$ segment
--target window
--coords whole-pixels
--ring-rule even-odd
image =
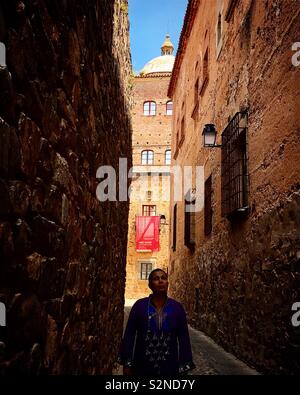
[[[221,41],[222,35],[222,17],[220,13],[219,13],[218,17],[217,28],[217,46],[218,48]]]
[[[249,209],[248,206],[248,168],[247,145],[247,131],[248,117],[247,112],[238,112],[232,119],[225,129],[222,135],[222,174],[221,178],[222,190],[222,215],[230,218],[236,215],[247,214]]]
[[[5,47],[4,43],[0,42],[0,67],[6,67],[6,47]]]
[[[176,251],[177,235],[177,204],[175,204],[173,210],[173,245],[172,247],[173,251]]]
[[[147,200],[151,200],[152,198],[152,191],[147,191]]]
[[[195,121],[197,120],[199,107],[199,76],[196,80],[196,82],[194,88],[194,108],[191,116],[194,120]]]
[[[200,73],[200,69],[199,71],[200,65],[200,61],[199,59],[196,63],[194,73],[195,84],[194,87],[194,106],[193,111],[191,117],[196,121],[198,117],[199,103],[199,89]]]
[[[186,194],[185,200],[185,204],[184,207],[185,211],[184,216],[185,221],[184,224],[184,242],[185,246],[186,246],[192,250],[194,248],[195,242],[195,202],[196,204],[195,198],[192,197],[191,190]]]
[[[166,104],[166,115],[171,116],[173,113],[173,103],[172,101],[168,101]]]
[[[182,145],[185,138],[185,117],[183,117],[181,121],[181,132],[179,144],[179,148]]]
[[[142,152],[142,165],[153,165],[154,159],[154,152],[151,150],[146,150]]]
[[[171,165],[171,150],[166,150],[165,153],[165,164],[167,165]]]
[[[143,280],[148,280],[149,274],[151,273],[152,269],[152,263],[150,262],[141,262],[140,267],[140,279]]]
[[[202,81],[201,90],[200,94],[203,95],[209,79],[209,56],[208,49],[207,47],[203,60],[203,64],[202,77]]]
[[[222,49],[223,43],[223,23],[222,16],[221,12],[219,12],[217,20],[216,29],[216,58],[218,59]]]
[[[199,94],[199,78],[197,78],[194,88],[194,102],[195,108],[198,104]]]
[[[145,216],[156,216],[156,206],[154,205],[143,205],[142,209],[143,213],[142,215]]]
[[[210,235],[212,231],[212,178],[211,176],[206,180],[205,185],[205,191],[204,212],[204,232],[206,236]]]
[[[156,103],[152,101],[149,101],[144,103],[144,115],[147,116],[155,116],[156,114]]]

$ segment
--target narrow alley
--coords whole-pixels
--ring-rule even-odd
[[[154,375],[186,373],[193,375],[300,375],[300,85],[300,0],[0,0],[0,376],[108,376],[150,373]],[[143,299],[134,312],[126,343],[122,336],[130,307],[137,299]]]
[[[256,375],[260,374],[256,370],[251,368],[231,354],[225,351],[211,339],[203,333],[190,327],[189,328],[190,336],[194,361],[196,368],[189,373],[189,375]],[[132,306],[126,306],[124,312],[124,330],[127,323],[130,310]],[[122,375],[122,366],[118,364],[114,371],[114,375]]]

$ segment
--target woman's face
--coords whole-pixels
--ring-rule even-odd
[[[153,274],[150,283],[149,281],[149,286],[151,290],[155,293],[163,293],[167,292],[168,288],[168,278],[167,274],[162,271],[158,271]]]

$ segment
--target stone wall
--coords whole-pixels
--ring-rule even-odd
[[[129,50],[127,0],[97,0],[87,1],[30,0],[26,1],[0,1],[0,20],[5,21],[0,30],[0,41],[6,45],[8,73],[1,72],[0,80],[0,299],[7,307],[7,327],[0,327],[0,373],[5,374],[15,373],[34,374],[106,374],[112,370],[122,333],[127,239],[128,203],[100,202],[96,199],[96,171],[100,165],[110,165],[118,170],[119,156],[127,157],[131,167],[131,129],[127,83],[131,72],[131,62]]]
[[[184,204],[178,201],[177,248],[175,252],[171,251],[171,293],[186,305],[191,324],[207,333],[228,350],[265,373],[300,373],[300,329],[291,325],[293,303],[300,301],[300,268],[299,264],[300,244],[300,200],[299,190],[300,158],[298,149],[300,120],[297,104],[299,100],[299,68],[292,66],[292,44],[298,40],[300,13],[299,3],[287,0],[274,2],[246,0],[235,4],[231,17],[225,21],[230,0],[218,0],[209,8],[205,2],[190,1],[198,6],[186,46],[174,94],[175,113],[173,120],[172,151],[176,152],[177,119],[181,119],[184,110],[186,117],[185,137],[173,164],[204,166],[204,178],[212,177],[212,234],[204,235],[204,209],[196,214],[196,241],[195,252],[184,246]],[[203,149],[202,132],[205,124],[214,123],[218,132],[217,143],[221,144],[221,134],[235,113],[247,109],[249,116],[248,127],[249,215],[239,221],[230,221],[221,215],[221,148]],[[195,111],[195,81],[199,76],[201,87],[204,55],[207,48],[209,56],[208,83],[198,96],[199,104]],[[216,33],[219,12],[222,18],[221,39],[217,45]]]

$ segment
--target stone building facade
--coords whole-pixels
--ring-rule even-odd
[[[178,51],[169,88],[169,95],[174,103],[172,142],[172,165],[204,167],[203,180],[197,185],[194,176],[192,188],[200,208],[196,213],[186,213],[184,201],[171,200],[170,257],[170,278],[171,294],[184,303],[191,323],[208,334],[226,349],[264,373],[300,373],[300,327],[293,326],[291,322],[293,304],[300,301],[300,176],[299,129],[300,125],[299,104],[300,100],[299,79],[300,69],[292,63],[292,45],[299,40],[300,8],[299,1],[285,0],[272,2],[257,0],[219,0],[213,1],[189,0]],[[206,124],[206,132],[218,131],[214,148],[204,148],[202,135]],[[174,191],[174,178],[171,179],[171,199]]]
[[[140,73],[133,78],[133,97],[134,102],[132,112],[133,136],[132,140],[133,148],[133,177],[131,187],[129,222],[128,249],[126,276],[126,292],[125,296],[128,301],[147,296],[150,292],[147,279],[150,271],[158,267],[168,270],[169,258],[169,198],[170,182],[169,165],[171,157],[171,126],[172,104],[168,98],[167,94],[172,68],[174,63],[173,46],[168,35],[162,47],[162,55],[148,62]],[[150,215],[158,217],[163,216],[159,224],[154,224],[149,227],[159,226],[158,232],[159,240],[159,249],[155,252],[151,247],[147,250],[137,244],[139,236],[138,231],[137,217],[149,216]]]
[[[96,172],[101,165],[110,165],[118,169],[119,157],[128,157],[130,166],[132,156],[129,102],[131,63],[129,46],[127,0],[57,1],[4,1],[0,0],[0,50],[5,50],[5,57],[1,57],[0,78],[0,302],[6,306],[6,326],[0,327],[0,374],[101,374],[111,372],[117,354],[123,326],[127,234],[129,202],[99,202],[96,198],[97,179]]]

